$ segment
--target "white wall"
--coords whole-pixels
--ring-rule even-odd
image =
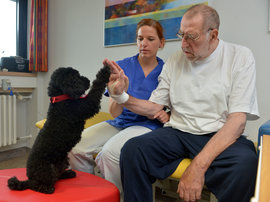
[[[270,95],[269,91],[270,83],[270,59],[270,34],[268,31],[268,0],[240,0],[236,1],[228,0],[224,1],[220,0],[213,0],[211,5],[216,8],[220,15],[221,20],[220,37],[225,40],[232,42],[241,44],[249,47],[252,51],[256,60],[257,76],[257,87],[258,101],[261,118],[257,121],[249,121],[247,125],[247,131],[252,139],[256,141],[257,139],[257,133],[259,126],[270,118],[270,109],[269,105],[270,101]]]
[[[62,66],[71,66],[76,68],[84,75],[93,80],[96,73],[102,66],[102,60],[106,57],[110,59],[116,60],[136,54],[137,50],[135,45],[106,48],[103,47],[103,30],[104,10],[105,0],[49,0],[48,36],[49,42],[48,46],[49,54],[49,73],[39,73],[38,80],[38,98],[39,104],[38,119],[46,117],[48,104],[47,87],[50,74],[56,68]],[[220,34],[220,38],[226,41],[237,43],[247,46],[253,51],[257,64],[257,88],[258,92],[259,106],[261,117],[258,121],[248,122],[247,129],[251,139],[257,141],[257,132],[260,125],[270,118],[270,94],[268,89],[270,86],[270,70],[269,66],[270,46],[270,35],[268,31],[268,0],[210,0],[209,4],[216,8],[220,15],[221,21]],[[175,41],[173,42],[167,42],[165,48],[159,52],[159,56],[165,60],[167,57],[180,48],[180,43]],[[107,111],[107,98],[104,97],[102,103],[102,111]]]

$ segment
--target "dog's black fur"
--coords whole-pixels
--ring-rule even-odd
[[[83,99],[79,97],[90,87],[90,82],[87,78],[80,75],[78,71],[70,67],[66,68],[60,67],[52,74],[48,89],[48,95],[51,97],[58,96],[63,94],[67,94],[72,98],[67,100],[55,103],[50,103],[47,115],[47,120],[38,135],[33,146],[27,161],[27,174],[28,180],[24,181],[20,181],[14,176],[8,180],[8,187],[13,190],[20,190],[31,189],[40,192],[49,194],[54,192],[55,188],[54,185],[59,179],[72,178],[77,175],[74,171],[67,169],[69,164],[67,155],[70,150],[81,140],[81,133],[84,128],[85,120],[93,116],[100,111],[100,102],[108,81],[109,81],[110,71],[109,67],[105,66],[98,72],[87,97]]]

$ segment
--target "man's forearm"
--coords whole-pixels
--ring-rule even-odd
[[[137,114],[139,114],[145,116],[153,116],[158,112],[163,109],[163,105],[160,105],[152,102],[148,100],[144,100],[135,98],[131,96],[130,95],[128,101],[121,105],[125,107],[131,111]]]
[[[197,162],[205,172],[218,155],[220,154],[232,144],[240,137],[244,130],[246,122],[246,114],[244,113],[232,113],[228,118],[227,122],[224,125],[209,141],[202,150],[195,158]]]

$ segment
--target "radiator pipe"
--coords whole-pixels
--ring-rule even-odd
[[[30,135],[21,137],[17,137],[17,140],[28,139],[32,138],[33,137],[30,133]]]

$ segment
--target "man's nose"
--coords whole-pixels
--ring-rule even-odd
[[[185,38],[184,36],[181,41],[181,47],[183,48],[187,48],[189,45],[186,39]]]

